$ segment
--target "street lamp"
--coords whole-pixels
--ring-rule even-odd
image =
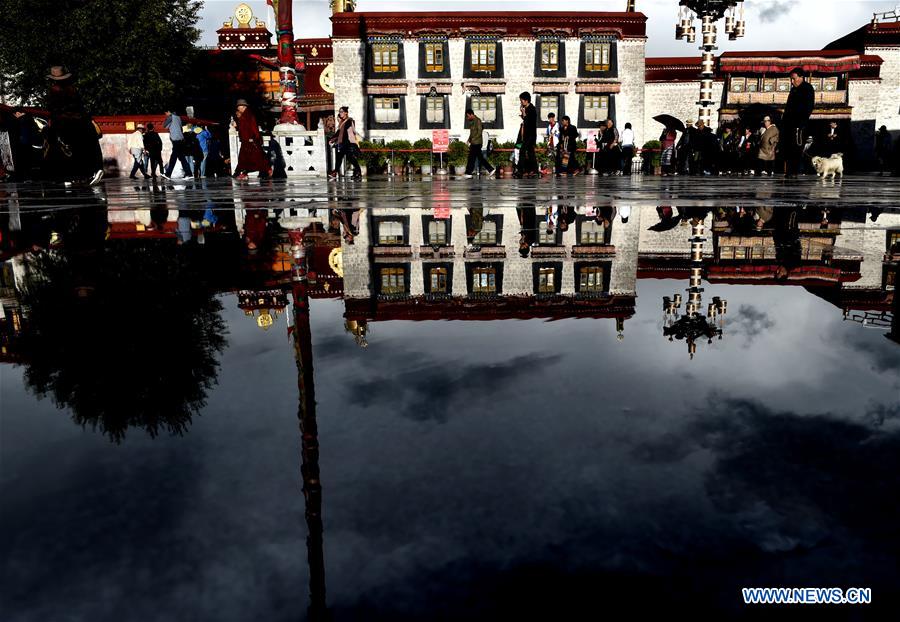
[[[696,42],[697,36],[695,20],[701,20],[702,63],[698,121],[703,121],[706,126],[710,127],[713,86],[715,71],[715,56],[717,32],[716,22],[725,16],[725,31],[731,41],[745,36],[746,27],[743,11],[743,0],[680,0],[675,32],[676,39],[683,39],[690,43]]]
[[[683,301],[681,294],[674,294],[671,298],[666,295],[663,299],[663,335],[671,341],[677,339],[686,341],[690,358],[693,359],[697,349],[696,340],[706,338],[711,345],[713,338],[723,339],[724,317],[727,312],[727,301],[715,296],[707,309],[707,315],[702,315],[702,294],[704,290],[701,286],[703,266],[704,224],[700,221],[692,225],[691,248],[691,267],[690,286],[687,290],[688,298],[684,313],[681,312]]]

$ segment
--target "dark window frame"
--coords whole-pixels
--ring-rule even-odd
[[[420,97],[420,129],[450,129],[451,125],[449,99],[449,95],[445,95],[431,96],[426,94]],[[433,97],[434,99],[441,98],[443,101],[444,119],[442,123],[429,123],[427,120],[427,101],[429,97]]]
[[[599,295],[604,295],[609,293],[610,287],[612,262],[608,261],[582,261],[574,263],[574,284],[576,294]],[[603,271],[603,279],[602,290],[599,292],[582,292],[581,287],[581,270],[588,267],[600,267]]]
[[[372,40],[368,41],[366,48],[366,56],[365,63],[367,79],[405,79],[405,66],[404,45],[402,39]],[[385,45],[398,45],[398,67],[397,71],[389,72],[375,72],[373,45]]]
[[[374,231],[373,246],[386,247],[401,247],[410,245],[409,222],[409,216],[372,216],[372,226]],[[382,244],[380,241],[380,228],[383,223],[388,222],[395,222],[398,221],[402,224],[404,241],[400,244]]]
[[[468,93],[466,96],[466,110],[472,107],[471,102],[473,95],[477,97],[495,97],[496,105],[496,117],[494,122],[488,122],[482,119],[483,127],[485,129],[493,129],[498,130],[503,129],[503,121],[502,96],[497,94],[476,94]],[[475,114],[479,116],[479,110],[474,110]]]
[[[561,292],[562,272],[563,266],[562,262],[535,262],[532,264],[533,282],[533,292],[537,295],[557,295]],[[554,292],[540,292],[540,273],[541,269],[547,269],[552,267],[554,274]]]
[[[596,38],[586,38],[582,40],[579,47],[578,76],[584,78],[613,78],[618,77],[618,56],[617,52],[618,42],[615,37],[600,37]],[[608,70],[596,71],[588,71],[585,66],[586,52],[586,43],[604,43],[610,45],[610,67]]]
[[[472,262],[466,263],[466,278],[467,292],[469,296],[482,297],[487,297],[500,296],[503,291],[502,287],[503,283],[503,262],[479,261],[481,262]],[[495,271],[495,292],[491,293],[475,293],[473,290],[473,281],[475,270],[481,268],[493,268]]]
[[[379,263],[374,265],[377,271],[375,286],[375,292],[378,297],[401,297],[409,296],[410,292],[410,263]],[[382,269],[399,269],[403,271],[404,283],[404,291],[400,293],[384,293],[382,290]]]
[[[445,39],[441,41],[437,40],[426,40],[419,41],[418,62],[418,75],[420,79],[439,78],[451,78],[449,47],[448,41]],[[427,71],[426,54],[426,45],[434,45],[436,44],[442,44],[443,49],[444,69],[438,72],[432,71]]]
[[[445,296],[451,296],[453,291],[453,264],[450,262],[425,262],[423,265],[423,291],[427,294]],[[446,270],[446,275],[447,285],[446,292],[433,292],[431,288],[431,270],[437,268],[442,268]]]
[[[494,247],[503,245],[502,232],[503,234],[503,215],[499,214],[490,214],[483,217],[483,221],[493,221],[496,226],[496,240],[494,244],[479,244],[482,246]],[[466,229],[468,233],[472,228],[471,214],[465,214],[465,219]]]
[[[558,103],[556,114],[556,118],[557,124],[560,124],[562,117],[566,115],[565,108],[565,97],[566,93],[538,93],[536,97],[535,105],[537,109],[539,117],[538,120],[539,126],[545,133],[548,121],[542,110],[542,99],[546,96],[552,96],[557,97]]]
[[[585,102],[585,96],[604,96],[608,97],[608,101],[607,118],[612,118],[614,122],[616,118],[615,113],[615,94],[611,93],[603,93],[597,94],[587,93],[579,94],[578,128],[600,128],[605,126],[605,119],[601,121],[588,121],[584,118]]]
[[[561,78],[566,77],[566,66],[565,43],[563,40],[551,39],[544,39],[535,41],[535,52],[534,77],[556,77]],[[542,45],[547,43],[554,43],[558,44],[558,68],[554,70],[543,69],[542,62]]]
[[[447,219],[437,219],[433,216],[429,215],[424,215],[420,218],[422,219],[423,241],[425,246],[432,246],[432,242],[430,238],[429,225],[433,222],[440,222],[444,224],[446,241],[442,246],[448,246],[452,244],[451,231],[452,233],[452,217]]]
[[[369,94],[367,97],[367,121],[366,125],[368,129],[407,129],[406,95],[384,94]],[[400,110],[400,119],[398,123],[385,123],[376,121],[375,114],[375,99],[383,97],[395,97],[399,98]]]
[[[469,38],[465,40],[464,55],[463,78],[482,78],[487,79],[500,78],[504,78],[503,48],[501,40],[486,40]],[[495,71],[476,71],[472,70],[471,55],[471,43],[493,43],[496,45],[495,58]]]

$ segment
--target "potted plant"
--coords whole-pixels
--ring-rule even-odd
[[[410,156],[408,152],[412,147],[412,144],[406,140],[399,139],[388,142],[386,148],[393,151],[388,154],[393,171],[395,175],[402,175]]]
[[[454,173],[457,175],[461,175],[465,173],[465,168],[468,158],[468,145],[464,142],[457,140],[450,143],[447,156],[449,164],[454,167]]]
[[[432,141],[426,137],[413,142],[413,149],[418,150],[411,154],[410,159],[413,165],[419,167],[422,175],[432,175],[432,156],[431,152],[432,148]]]
[[[370,141],[362,140],[359,144],[360,149],[363,151],[360,163],[362,168],[365,167],[367,173],[371,172],[376,174],[383,172],[385,166],[387,161],[386,154],[378,150],[384,149],[383,145],[376,144]]]
[[[657,140],[653,140],[645,143],[642,148],[642,152],[646,150],[653,150],[648,153],[641,153],[644,161],[644,168],[645,172],[651,172],[655,175],[661,175],[661,143]]]
[[[497,166],[500,166],[500,173],[502,177],[510,177],[513,173],[513,164],[511,160],[512,151],[515,147],[515,143],[509,141],[496,144],[495,151],[492,155],[496,157]]]

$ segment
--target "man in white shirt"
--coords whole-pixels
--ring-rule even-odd
[[[624,164],[623,165],[623,172],[626,176],[631,174],[632,162],[635,151],[635,137],[631,123],[626,123],[623,131],[620,136],[620,140],[622,148]]]
[[[145,128],[144,124],[138,124],[135,131],[128,136],[127,141],[127,147],[134,160],[134,164],[130,174],[130,179],[136,179],[136,174],[139,169],[145,179],[149,177],[144,161],[144,140],[143,140]]]
[[[547,147],[548,153],[552,155],[552,159],[555,160],[557,148],[560,140],[560,128],[557,122],[555,113],[552,112],[547,115],[548,125],[545,131],[545,142]]]

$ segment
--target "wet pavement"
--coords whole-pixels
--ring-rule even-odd
[[[899,611],[900,329],[895,289],[900,243],[897,179],[784,180],[577,178],[572,180],[410,181],[167,184],[154,189],[111,180],[96,190],[0,185],[0,467],[0,547],[3,620],[338,620],[655,619],[682,611],[700,619],[894,619]],[[871,587],[871,605],[765,607],[742,604],[741,587]]]

